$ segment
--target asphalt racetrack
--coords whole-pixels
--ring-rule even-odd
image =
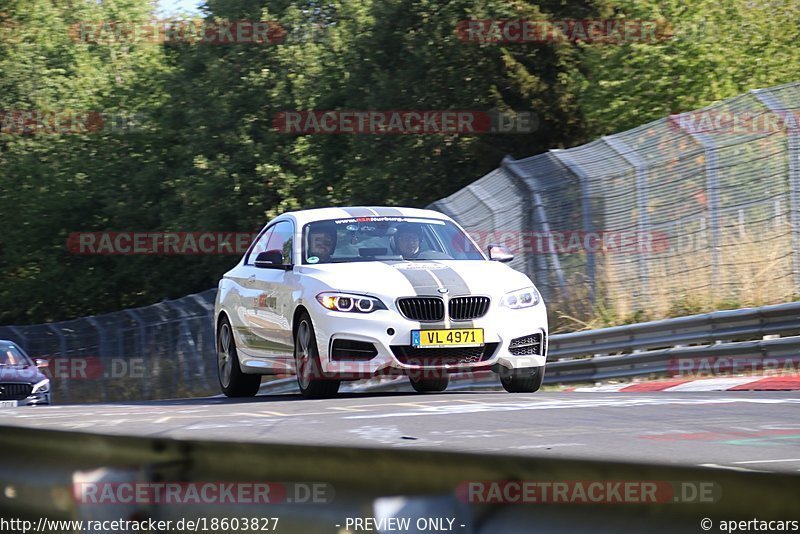
[[[0,410],[0,425],[120,435],[331,446],[426,449],[431,450],[689,465],[738,470],[800,472],[800,391],[761,392],[739,391],[733,392],[629,393],[540,392],[533,394],[512,394],[489,392],[449,392],[425,395],[408,393],[344,394],[335,399],[307,400],[297,395],[263,395],[248,399],[206,398],[130,403],[13,408]]]

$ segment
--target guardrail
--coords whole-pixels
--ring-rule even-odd
[[[0,427],[0,481],[5,491],[0,495],[0,518],[16,518],[36,524],[44,519],[89,520],[151,519],[155,521],[207,518],[279,518],[276,531],[334,533],[353,531],[344,527],[348,518],[365,517],[454,518],[457,526],[448,531],[469,534],[501,532],[529,532],[533,524],[538,531],[581,531],[589,523],[594,531],[613,533],[626,528],[656,532],[695,531],[700,520],[790,519],[796,513],[798,474],[789,473],[742,472],[698,467],[573,459],[556,456],[524,456],[420,450],[314,446],[249,442],[213,441],[59,431],[5,426]],[[119,502],[97,498],[120,485],[251,483],[255,481],[279,486],[321,484],[326,488],[323,499],[291,499],[291,493],[270,502],[223,500],[209,505],[190,500],[177,504],[119,494]],[[473,483],[502,486],[509,481],[647,483],[668,489],[663,499],[642,499],[639,494],[622,493],[617,501],[598,505],[584,496],[552,505],[532,499],[515,506],[500,504],[520,496],[512,492],[475,498],[466,489]],[[686,486],[711,488],[708,494],[685,495]],[[199,530],[215,532],[234,532],[223,527]],[[413,527],[396,532],[432,531]]]
[[[676,318],[551,336],[548,360],[558,360],[570,357],[598,354],[631,353],[638,350],[673,347],[692,344],[712,344],[725,341],[748,340],[769,335],[800,334],[800,302],[790,303],[743,309],[720,311]]]
[[[727,357],[748,360],[756,364],[766,358],[785,358],[800,355],[800,302],[715,312],[664,320],[551,336],[546,377],[546,383],[565,383],[600,380],[681,371],[682,363],[705,358]],[[787,336],[776,339],[763,339],[770,336]]]
[[[680,372],[684,363],[706,358],[711,359],[721,357],[743,359],[756,366],[765,359],[800,358],[800,301],[783,304],[723,311],[551,336],[549,342],[548,359],[545,384],[592,382],[607,379]],[[451,389],[481,389],[500,385],[495,373],[483,372],[467,376],[455,375]],[[354,388],[354,391],[390,391],[408,388],[407,380],[400,378],[392,381],[373,381]],[[763,339],[773,336],[787,336],[774,339]]]
[[[0,336],[18,341],[35,357],[50,357],[64,363],[73,358],[108,365],[115,360],[140,359],[142,375],[117,379],[100,376],[92,380],[54,379],[53,392],[57,403],[126,400],[132,395],[139,399],[203,396],[218,392],[214,376],[213,289],[202,293],[144,308],[62,323],[24,327],[0,327]],[[617,378],[669,373],[678,361],[725,356],[759,359],[800,356],[800,301],[783,304],[715,312],[662,320],[550,336],[545,384],[588,382]],[[478,373],[467,377],[456,375],[451,382],[453,390],[500,386],[494,373]],[[408,390],[408,380],[389,381],[382,379],[347,384],[342,391]],[[293,380],[264,381],[264,393],[283,393],[297,391]],[[91,324],[95,336],[90,339],[72,335]]]

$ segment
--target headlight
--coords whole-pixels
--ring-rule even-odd
[[[376,310],[387,310],[386,306],[377,298],[361,295],[344,293],[324,292],[315,297],[322,306],[333,311],[360,313],[369,313]]]
[[[505,295],[502,300],[502,305],[513,309],[517,309],[531,307],[536,305],[540,302],[541,298],[535,287],[526,288],[510,292]]]
[[[49,392],[50,388],[50,379],[45,379],[33,385],[32,394]]]

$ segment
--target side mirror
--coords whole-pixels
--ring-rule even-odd
[[[36,367],[41,369],[50,367],[49,366],[49,361],[45,359],[38,358],[34,360],[34,362]]]
[[[277,250],[270,250],[259,253],[256,257],[254,263],[255,267],[260,268],[286,269],[287,270],[291,268],[291,265],[287,265],[283,263],[283,255],[281,251]]]
[[[514,255],[504,246],[496,244],[489,244],[488,247],[489,256],[490,260],[495,261],[504,262],[509,262],[514,259]]]

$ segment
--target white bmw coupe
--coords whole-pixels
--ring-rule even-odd
[[[510,392],[533,392],[541,388],[548,346],[546,308],[536,287],[526,275],[502,264],[514,258],[504,247],[489,245],[488,258],[456,222],[441,213],[422,209],[387,207],[336,207],[283,213],[265,226],[238,264],[221,278],[214,308],[218,371],[221,388],[226,396],[253,396],[258,392],[262,375],[296,374],[301,393],[307,397],[335,396],[342,380],[354,380],[383,375],[406,375],[418,393],[446,390],[450,374],[491,370],[499,374],[503,387]]]

